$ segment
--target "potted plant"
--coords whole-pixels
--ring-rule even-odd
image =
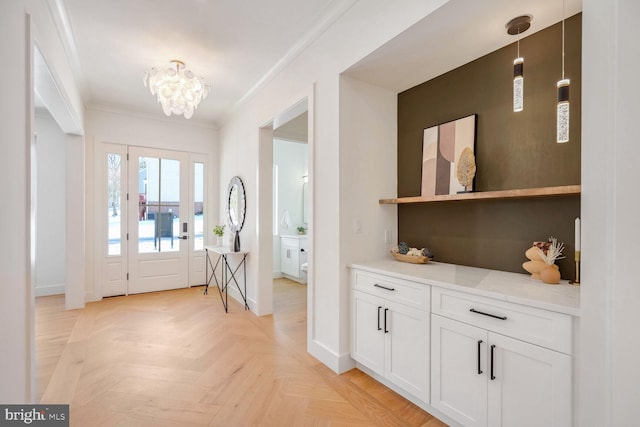
[[[297,227],[297,230],[298,234],[303,235],[306,233],[306,228],[304,226],[301,226]]]
[[[216,225],[213,230],[214,233],[217,237],[217,246],[223,246],[223,237],[224,233],[225,225]]]

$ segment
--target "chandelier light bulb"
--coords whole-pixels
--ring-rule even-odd
[[[172,60],[169,65],[160,70],[154,67],[145,73],[143,80],[144,85],[149,88],[151,94],[157,96],[157,101],[161,104],[163,112],[168,116],[172,114],[179,115],[183,115],[187,119],[191,118],[195,110],[201,101],[207,97],[209,92],[209,86],[205,84],[204,78],[198,77],[190,70],[186,68],[183,62],[176,60]]]

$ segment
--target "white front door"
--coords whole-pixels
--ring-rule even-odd
[[[204,240],[206,200],[206,156],[174,151],[106,144],[99,144],[96,153],[96,170],[102,178],[97,186],[98,194],[104,195],[97,198],[96,211],[104,213],[98,217],[101,234],[96,277],[101,286],[102,296],[122,295],[181,288],[204,283]]]
[[[139,293],[188,287],[189,268],[188,234],[190,221],[188,213],[188,154],[180,152],[134,147],[129,147],[129,198],[128,202],[129,258],[129,278],[128,293]]]

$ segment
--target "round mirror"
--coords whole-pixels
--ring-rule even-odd
[[[243,183],[239,176],[234,176],[230,181],[227,192],[227,208],[228,220],[232,232],[239,231],[242,229],[244,223],[246,206],[245,193]]]

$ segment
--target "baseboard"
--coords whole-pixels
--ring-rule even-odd
[[[279,271],[274,271],[273,274],[273,279],[283,278],[283,274]]]
[[[390,389],[394,391],[417,406],[451,427],[465,427],[462,425],[421,400],[392,383],[380,375],[372,371],[359,363],[355,363],[355,368],[356,368],[365,373]]]
[[[349,353],[343,354],[341,355],[334,352],[324,345],[314,340],[308,340],[307,351],[313,356],[336,373],[339,374],[349,371],[355,367],[355,362],[351,358]]]
[[[35,295],[36,297],[56,295],[65,294],[65,284],[59,284],[57,285],[47,285],[41,286],[35,285]]]
[[[290,280],[303,284],[307,284],[307,282],[306,277],[296,277],[288,275],[289,274],[282,273],[281,276]]]

